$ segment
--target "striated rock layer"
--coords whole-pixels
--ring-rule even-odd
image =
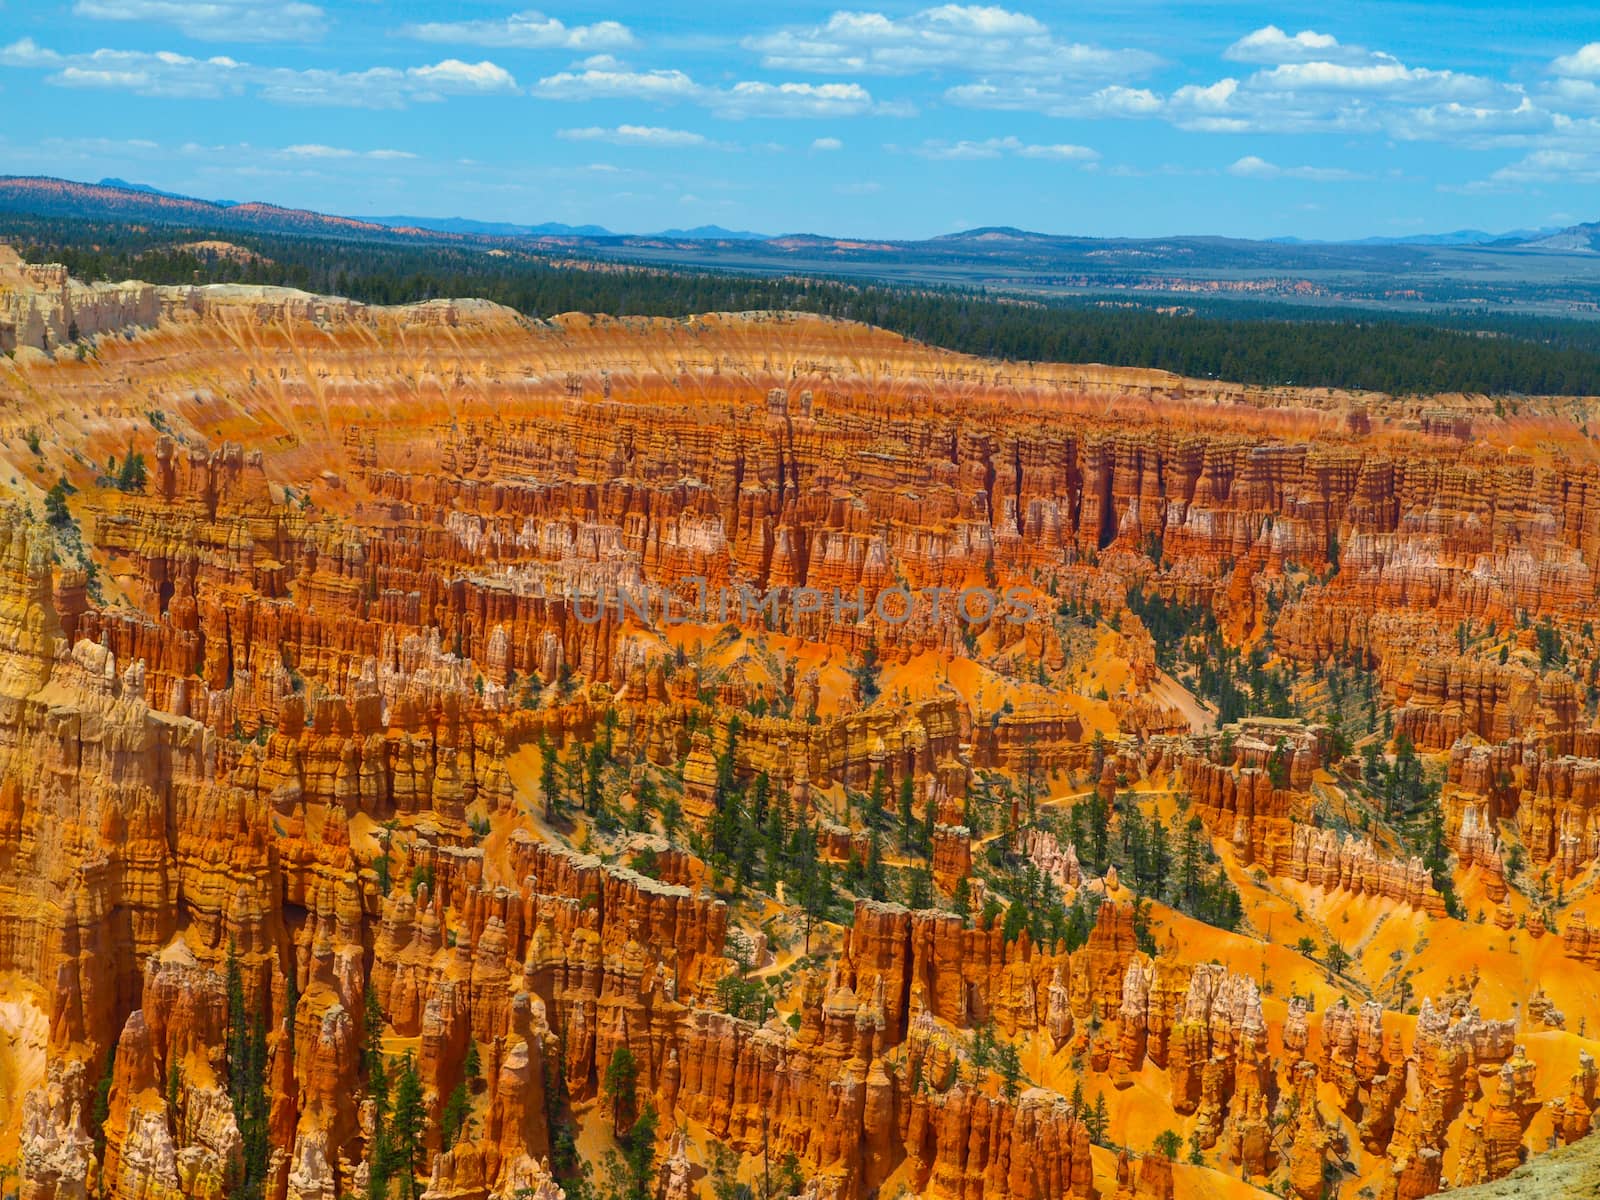
[[[429,1200],[558,1196],[574,1124],[604,1142],[636,1121],[606,1082],[621,1061],[658,1119],[661,1195],[695,1195],[711,1142],[797,1166],[808,1196],[853,1200],[898,1189],[943,1199],[1202,1195],[1209,1167],[1311,1200],[1347,1161],[1362,1187],[1402,1200],[1509,1172],[1540,1140],[1582,1137],[1596,1107],[1593,1056],[1573,1042],[1600,945],[1578,902],[1599,847],[1600,741],[1587,706],[1600,478],[1587,458],[1458,440],[1448,405],[1421,419],[1394,400],[1355,415],[1288,396],[1237,396],[1156,374],[963,360],[863,327],[774,313],[626,322],[572,315],[540,323],[470,300],[390,310],[260,288],[83,289],[15,263],[21,282],[0,313],[0,334],[39,350],[0,367],[0,437],[17,502],[0,517],[0,980],[44,1048],[13,1071],[22,1102],[0,1111],[25,1200],[236,1195],[261,1137],[272,1200],[364,1195],[382,1162],[374,1061],[415,1070],[426,1115],[416,1181]],[[1443,754],[1438,833],[1455,869],[1400,847],[1389,822],[1353,819],[1333,725],[1252,717],[1223,728],[1163,669],[1168,649],[1128,606],[1130,586],[1209,612],[1229,647],[1272,647],[1274,669],[1363,671],[1402,745]],[[759,778],[779,835],[805,829],[844,879],[927,861],[922,909],[865,899],[802,917],[795,895],[740,901],[712,842],[731,780]],[[1144,802],[1249,901],[1228,934],[1146,899],[1040,813],[1100,805],[1124,839]],[[992,895],[991,852],[1018,860],[1082,922],[1041,934]],[[1531,993],[1532,970],[1473,977],[1439,945],[1520,938],[1562,994]],[[926,603],[968,589],[1013,596],[1035,619],[956,619]],[[266,1104],[256,1129],[236,1085],[254,1038]],[[1457,876],[1496,920],[1446,926]],[[860,817],[870,793],[901,817],[895,846]],[[584,788],[639,821],[629,842],[604,827]],[[579,818],[553,812],[548,776],[570,786]],[[94,354],[55,355],[69,319]],[[1516,855],[1551,876],[1543,893],[1517,878]],[[1349,926],[1348,971],[1327,948]],[[1170,1160],[1169,1129],[1201,1164]]]

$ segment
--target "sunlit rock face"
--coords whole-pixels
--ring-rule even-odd
[[[1526,1155],[1588,1132],[1597,1086],[1588,1023],[1600,1020],[1600,922],[1587,892],[1600,841],[1593,627],[1600,478],[1557,406],[1497,422],[1476,401],[1257,391],[1112,368],[983,363],[857,325],[765,312],[674,321],[565,316],[539,322],[474,300],[385,309],[265,288],[79,289],[64,277],[1,261],[18,351],[0,377],[0,971],[0,1161],[12,1154],[26,1200],[235,1195],[264,1140],[265,1195],[327,1199],[367,1192],[401,1073],[414,1072],[423,1113],[415,1185],[432,1200],[560,1195],[571,1141],[595,1158],[653,1108],[661,1196],[695,1195],[721,1142],[753,1173],[789,1159],[808,1197],[1169,1197],[1240,1189],[1414,1197],[1507,1173]],[[1127,601],[1132,588],[1214,615],[1219,639],[1294,677],[1297,717],[1219,723]],[[1242,914],[1228,932],[1180,913],[1059,821],[1093,797],[1117,840],[1140,811],[1207,853],[1202,870],[1238,891]],[[730,786],[756,781],[783,839],[805,828],[839,888],[832,909],[807,922],[795,882],[746,873],[714,849]],[[1361,809],[1340,737],[1420,750],[1439,826]],[[1034,617],[975,621],[875,602],[885,589],[1016,592]],[[1034,923],[994,872],[1000,862],[1082,916],[1078,925]],[[1324,692],[1344,671],[1372,693],[1373,727],[1332,729]],[[843,892],[876,855],[909,901],[911,871],[927,868],[915,907]],[[240,1118],[241,1039],[259,1038],[260,1117]],[[606,1082],[621,1060],[634,1064],[629,1106]],[[565,802],[547,814],[545,750]],[[62,352],[69,318],[91,353]]]

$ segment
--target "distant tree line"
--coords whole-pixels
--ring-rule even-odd
[[[1015,361],[1087,362],[1153,368],[1256,385],[1328,386],[1406,394],[1457,391],[1501,394],[1600,394],[1600,323],[1529,317],[1394,314],[1375,310],[1327,310],[1263,304],[1244,316],[1212,304],[1185,315],[1138,307],[1098,308],[1090,301],[1022,301],[976,289],[867,285],[820,277],[768,276],[642,266],[568,266],[514,241],[499,247],[475,244],[297,237],[0,214],[0,234],[32,261],[59,261],[84,280],[138,278],[157,283],[224,282],[289,286],[383,305],[465,296],[486,298],[538,318],[574,311],[626,316],[683,316],[702,312],[786,309],[866,322],[936,346]],[[247,256],[195,246],[209,240],[224,240],[250,252]]]

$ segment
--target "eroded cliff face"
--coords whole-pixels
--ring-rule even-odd
[[[706,1188],[713,1141],[771,1169],[790,1155],[807,1195],[852,1200],[899,1188],[934,1197],[1180,1196],[1255,1183],[1311,1200],[1331,1185],[1405,1200],[1505,1173],[1534,1148],[1587,1133],[1594,1101],[1600,922],[1586,923],[1600,744],[1592,713],[1600,474],[1576,431],[1504,421],[1477,444],[1456,438],[1447,403],[1240,393],[1143,372],[978,363],[865,328],[773,313],[628,322],[571,316],[540,323],[473,301],[384,310],[294,292],[167,288],[84,354],[31,355],[0,367],[0,441],[16,502],[0,518],[0,1015],[29,1053],[0,1051],[0,1156],[14,1152],[24,1199],[365,1195],[389,1162],[374,1070],[415,1073],[424,1116],[414,1168],[428,1200],[558,1195],[577,1146],[592,1158],[630,1125],[607,1077],[620,1060],[659,1119],[658,1194],[679,1199]],[[1129,606],[1129,588],[1214,619],[1217,639],[1292,679],[1301,717],[1223,722],[1174,675],[1170,632]],[[1243,899],[1225,931],[1159,900],[1094,839],[1096,803],[1112,840],[1160,823],[1201,892],[1224,882]],[[1373,752],[1398,772],[1419,747],[1444,786],[1425,811],[1362,809],[1338,687],[1370,695]],[[726,852],[729,794],[760,779],[748,822],[838,868],[832,906]],[[887,588],[1017,590],[1035,619],[971,621],[875,602]],[[925,864],[924,908],[864,898],[883,862],[906,898]],[[260,1078],[261,1112],[239,1094],[243,1062]],[[1071,921],[1030,921],[1061,900]]]

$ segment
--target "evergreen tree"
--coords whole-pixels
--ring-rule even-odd
[[[1105,1145],[1109,1124],[1109,1110],[1103,1094],[1097,1092],[1093,1107],[1086,1113],[1084,1118],[1092,1144]]]
[[[441,1127],[442,1147],[447,1150],[455,1145],[465,1131],[470,1109],[467,1085],[464,1080],[455,1086],[448,1097],[441,1115]]]
[[[539,744],[541,758],[540,785],[544,806],[544,818],[547,823],[552,823],[556,820],[561,804],[556,751],[546,734],[541,734]]]
[[[105,1131],[109,1120],[110,1110],[109,1096],[114,1080],[117,1042],[113,1041],[108,1049],[105,1066],[93,1094],[90,1112],[91,1131],[97,1159],[103,1161],[105,1146]]]
[[[582,791],[584,812],[593,818],[600,815],[603,798],[603,769],[609,760],[609,753],[604,740],[598,739],[589,747]]]
[[[882,823],[885,807],[887,791],[887,781],[883,770],[880,766],[874,772],[864,806],[864,820],[869,827],[875,828]]]
[[[408,1053],[401,1065],[396,1079],[393,1110],[388,1127],[388,1140],[393,1156],[394,1165],[402,1168],[405,1200],[416,1200],[416,1176],[421,1165],[424,1133],[427,1115],[422,1086],[412,1056]]]
[[[898,802],[901,830],[901,849],[907,851],[911,850],[915,843],[914,826],[914,781],[908,772],[900,781]]]
[[[882,861],[880,841],[876,828],[869,832],[867,855],[863,873],[863,882],[869,896],[875,900],[885,900],[887,895],[887,880],[885,868]]]
[[[971,917],[971,888],[968,878],[964,876],[957,881],[952,892],[951,905],[951,910],[965,920]]]
[[[994,1061],[1002,1081],[1002,1093],[1009,1099],[1014,1099],[1018,1093],[1022,1071],[1019,1053],[1011,1042],[999,1042],[994,1049]]]
[[[619,1138],[630,1128],[636,1117],[637,1101],[638,1063],[631,1050],[623,1044],[615,1049],[602,1077],[602,1090],[610,1101],[613,1131]]]
[[[633,1122],[628,1132],[620,1137],[621,1153],[612,1150],[607,1156],[607,1173],[611,1200],[654,1200],[654,1175],[655,1139],[659,1116],[652,1105],[646,1105]]]
[[[906,906],[912,909],[925,909],[933,906],[933,892],[931,875],[926,867],[918,866],[911,869],[907,875],[907,891]]]
[[[247,1007],[242,974],[235,943],[231,939],[225,965],[225,984],[228,1017],[226,1045],[229,1095],[241,1141],[242,1173],[238,1195],[245,1200],[260,1200],[264,1191],[270,1153],[268,1120],[269,1106],[266,1091],[267,1055],[265,1015],[260,1011],[251,1013]]]

